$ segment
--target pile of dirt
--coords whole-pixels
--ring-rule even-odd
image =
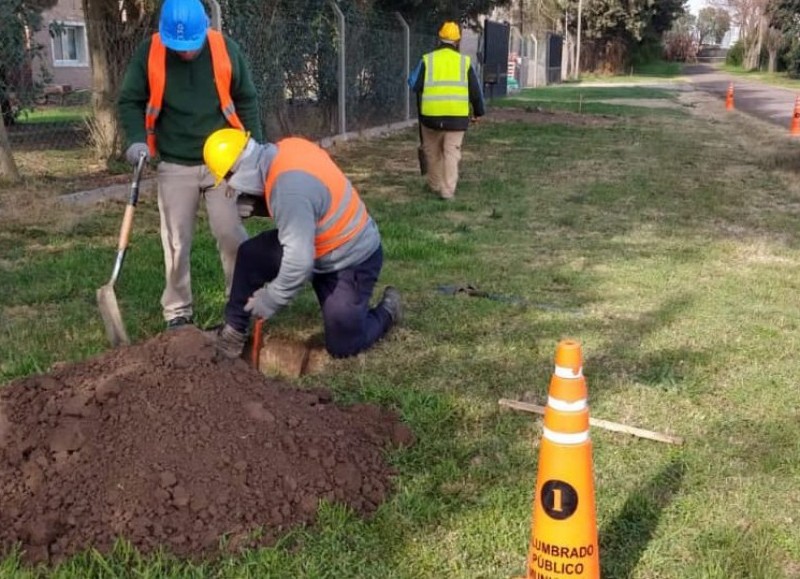
[[[300,390],[268,379],[242,361],[215,363],[211,342],[197,329],[188,329],[163,334],[141,344],[121,348],[81,363],[62,366],[48,374],[19,379],[0,390],[0,555],[8,554],[17,544],[25,551],[24,560],[56,562],[90,547],[106,553],[120,536],[145,553],[161,548],[191,560],[218,555],[222,544],[229,550],[270,544],[289,527],[313,522],[320,500],[344,504],[365,515],[375,510],[391,490],[392,470],[384,460],[387,447],[413,445],[413,434],[393,413],[372,405],[336,406],[328,390]]]

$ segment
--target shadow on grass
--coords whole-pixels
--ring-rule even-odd
[[[730,420],[716,423],[708,432],[705,443],[709,449],[713,448],[720,466],[719,476],[736,477],[766,475],[777,477],[796,477],[800,472],[796,459],[800,429],[796,414],[780,415],[775,420],[753,419]],[[747,432],[747,436],[740,435]]]
[[[673,458],[661,471],[631,494],[616,517],[599,531],[602,575],[609,579],[630,577],[650,541],[659,522],[662,513],[672,501],[681,488],[687,467],[680,456]]]
[[[695,546],[697,564],[691,570],[687,569],[687,575],[712,579],[773,579],[781,577],[797,577],[796,568],[791,566],[781,569],[781,558],[776,545],[776,533],[765,525],[749,525],[742,528],[718,528],[701,536]]]
[[[629,376],[634,380],[652,387],[668,390],[691,387],[696,379],[695,375],[707,366],[711,353],[695,349],[681,348],[662,349],[643,356],[641,345],[653,335],[674,323],[691,311],[692,300],[687,294],[665,300],[659,307],[644,313],[635,319],[614,324],[610,327],[602,322],[588,322],[600,326],[596,331],[606,335],[608,343],[604,350],[592,355],[585,366],[591,368],[592,382],[596,384],[611,384],[617,382],[620,376]]]

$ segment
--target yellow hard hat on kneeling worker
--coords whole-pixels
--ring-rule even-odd
[[[223,128],[214,132],[206,139],[203,150],[204,161],[209,171],[215,177],[215,187],[222,181],[234,165],[245,147],[249,138],[249,132],[233,128]]]
[[[448,42],[456,42],[460,40],[461,36],[459,25],[455,22],[451,21],[446,21],[441,27],[438,34],[440,40]]]

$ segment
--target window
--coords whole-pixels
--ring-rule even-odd
[[[87,46],[85,30],[85,25],[81,23],[64,22],[51,24],[52,49],[54,65],[59,67],[84,66],[88,64]]]

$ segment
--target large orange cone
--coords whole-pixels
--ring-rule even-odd
[[[555,356],[555,369],[550,382],[539,455],[538,474],[535,491],[531,537],[527,567],[527,579],[587,578],[598,579],[600,574],[591,441],[589,435],[589,417],[586,382],[582,372],[582,353],[580,343],[565,339],[558,344]]]
[[[790,135],[800,135],[800,96],[796,97],[790,129]]]
[[[727,92],[725,105],[727,110],[734,110],[734,89],[733,84],[734,83],[730,82]]]

